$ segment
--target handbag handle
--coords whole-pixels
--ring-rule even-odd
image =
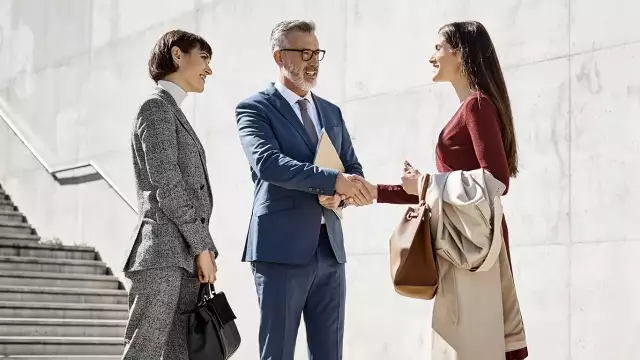
[[[426,202],[426,197],[430,176],[429,174],[424,174],[424,179],[422,183],[421,194],[419,198],[419,200],[421,205]]]
[[[431,211],[429,207],[426,206],[426,196],[428,185],[430,178],[430,174],[425,174],[423,183],[422,181],[422,186],[420,190],[418,208],[414,208],[413,206],[409,206],[409,210],[406,214],[406,220],[410,220],[418,217],[421,213],[416,209],[423,208],[427,211]]]
[[[202,283],[200,286],[197,299],[198,304],[203,304],[208,301],[214,297],[216,293],[214,285],[210,283]]]

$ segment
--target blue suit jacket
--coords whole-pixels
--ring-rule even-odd
[[[337,171],[318,167],[313,164],[315,149],[302,123],[291,106],[273,86],[239,103],[236,108],[236,117],[240,141],[251,167],[251,174],[255,186],[252,212],[242,261],[260,261],[290,264],[305,264],[313,257],[318,242],[322,214],[324,215],[332,247],[338,261],[344,263],[346,259],[341,221],[334,212],[319,205],[318,195],[334,195]],[[336,148],[345,167],[345,172],[364,176],[339,107],[313,94],[320,122]]]

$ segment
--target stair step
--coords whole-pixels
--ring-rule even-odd
[[[16,211],[0,210],[0,222],[25,222],[26,220],[25,216],[20,212]]]
[[[119,280],[114,275],[109,275],[73,274],[24,271],[6,271],[0,271],[0,285],[38,287],[82,288],[85,289],[118,289],[120,285]]]
[[[15,234],[5,233],[0,233],[0,243],[13,244],[18,244],[27,245],[37,243],[41,239],[38,235],[32,234],[21,234],[13,233]]]
[[[108,320],[128,320],[128,305],[121,304],[61,303],[29,302],[0,301],[0,317],[7,318],[46,318],[69,319],[85,319]]]
[[[26,271],[56,273],[79,274],[107,275],[107,267],[104,262],[96,260],[82,260],[66,259],[44,258],[30,257],[8,256],[0,256],[0,271],[5,270]]]
[[[0,301],[22,301],[54,303],[83,303],[87,304],[91,303],[98,304],[128,304],[128,295],[126,290],[85,289],[46,287],[34,288],[36,287],[16,286],[0,285]]]
[[[0,211],[13,211],[17,210],[17,209],[11,200],[8,200],[4,198],[0,198]]]
[[[66,259],[89,260],[95,260],[96,256],[95,249],[91,247],[62,245],[39,243],[23,243],[6,241],[2,241],[0,244],[0,256],[11,256],[28,257],[49,258]]]
[[[27,355],[82,355],[86,356],[95,355],[121,355],[124,349],[123,338],[119,337],[106,337],[102,338],[82,337],[22,337],[0,336],[0,354]]]
[[[4,237],[4,235],[33,235],[35,232],[31,225],[27,223],[19,222],[2,222],[0,225],[0,237]]]
[[[119,320],[70,319],[16,318],[0,318],[0,336],[32,336],[65,337],[123,337],[127,321]]]

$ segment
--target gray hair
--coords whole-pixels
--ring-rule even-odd
[[[298,20],[286,20],[278,23],[274,28],[271,33],[271,43],[272,51],[279,49],[286,48],[287,44],[286,37],[289,32],[294,31],[298,31],[306,33],[314,33],[316,28],[316,24],[312,21]]]

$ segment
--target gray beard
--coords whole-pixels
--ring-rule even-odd
[[[304,79],[303,71],[305,70],[300,70],[295,68],[290,64],[285,64],[285,75],[300,89],[305,92],[309,91],[316,85],[316,81],[309,82]]]

